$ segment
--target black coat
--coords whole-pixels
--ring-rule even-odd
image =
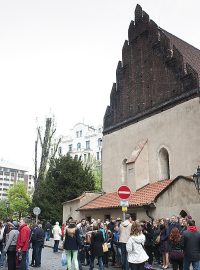
[[[77,250],[81,247],[81,243],[80,234],[79,230],[77,229],[75,224],[70,224],[66,230],[65,234],[64,247],[65,250]]]
[[[200,259],[200,232],[196,231],[193,232],[188,230],[183,232],[182,243],[183,249],[186,257],[191,261],[199,261]]]
[[[103,256],[104,252],[103,254],[103,248],[102,246],[104,242],[104,239],[102,233],[99,231],[95,231],[97,232],[92,232],[91,239],[91,246],[90,244],[91,254],[93,256]]]
[[[44,230],[41,228],[37,227],[35,228],[34,228],[31,235],[31,240],[29,241],[31,241],[33,245],[37,245],[42,246],[44,245],[44,239],[45,235],[44,234]]]

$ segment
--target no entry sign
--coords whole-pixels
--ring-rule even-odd
[[[118,195],[121,199],[125,199],[129,198],[129,197],[131,193],[131,191],[129,187],[125,185],[123,185],[119,187],[118,190]]]

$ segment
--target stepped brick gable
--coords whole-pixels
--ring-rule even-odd
[[[128,41],[126,40],[122,49],[122,61],[119,61],[116,72],[116,83],[113,84],[110,96],[110,106],[107,107],[104,119],[104,135],[119,129],[157,113],[172,107],[180,103],[199,95],[200,61],[200,51],[187,43],[157,26],[142,9],[138,4],[135,10],[135,21],[131,21],[128,31]]]

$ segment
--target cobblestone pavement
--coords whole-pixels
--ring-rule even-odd
[[[61,266],[61,259],[62,251],[57,252],[59,253],[54,253],[52,249],[53,248],[45,247],[44,248],[42,251],[42,256],[41,267],[39,268],[38,269],[42,270],[64,270],[67,268]],[[36,269],[38,268],[30,267],[29,270],[30,270]],[[30,257],[30,261],[31,259],[31,250],[29,255]]]
[[[60,249],[58,253],[54,253],[52,248],[54,243],[53,239],[49,240],[51,241],[45,242],[45,246],[43,250],[42,251],[42,264],[40,268],[37,269],[44,270],[66,270],[66,266],[62,267],[61,265],[61,261],[62,249],[61,251],[62,245],[62,241],[60,241],[59,247]],[[114,268],[109,265],[109,268],[105,268],[105,270],[119,270],[122,268]],[[154,265],[153,270],[160,270],[163,269],[158,266],[159,265]],[[98,270],[98,265],[97,267],[95,262],[95,266],[94,270]],[[90,268],[88,267],[83,267],[83,270],[87,270]],[[31,267],[30,266],[29,270],[32,270],[37,268]],[[29,255],[31,261],[31,255],[32,250],[30,250],[30,254]],[[172,270],[171,266],[168,270]]]

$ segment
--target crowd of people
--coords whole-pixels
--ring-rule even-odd
[[[29,270],[29,266],[38,268],[41,267],[42,248],[44,247],[44,243],[52,237],[54,241],[53,252],[58,252],[60,239],[66,258],[66,269],[71,270],[73,266],[75,270],[82,270],[84,266],[88,266],[89,270],[93,270],[96,257],[99,270],[103,270],[111,266],[125,270],[138,270],[151,269],[156,265],[162,269],[168,269],[170,264],[174,270],[189,270],[191,264],[194,270],[200,270],[200,233],[195,225],[195,221],[189,216],[181,217],[173,216],[169,219],[149,220],[151,221],[139,220],[133,221],[128,213],[125,220],[112,218],[103,221],[91,219],[90,223],[85,218],[80,221],[76,221],[71,217],[60,227],[57,221],[53,227],[49,222],[42,225],[39,221],[38,224],[28,225],[26,220],[22,218],[19,222],[8,220],[4,223],[0,223],[0,267],[7,263],[8,270]],[[29,258],[29,249],[32,248],[31,258]]]
[[[44,242],[45,238],[44,231],[41,224],[35,224],[28,227],[27,219],[21,218],[19,222],[8,219],[5,223],[0,222],[0,268],[6,266],[6,269],[11,270],[17,270],[15,269],[24,270],[29,270],[29,266],[37,267],[41,267],[41,253],[44,246]],[[29,249],[32,248],[32,258],[30,266],[29,264]]]
[[[200,270],[200,233],[195,225],[195,221],[189,216],[181,217],[173,216],[169,219],[162,218],[158,220],[144,221],[133,221],[128,213],[124,221],[112,218],[104,221],[91,219],[91,223],[83,218],[80,222],[74,221],[71,216],[64,225],[60,228],[58,222],[53,229],[53,235],[56,236],[53,250],[57,253],[57,248],[59,243],[58,234],[63,240],[63,249],[65,250],[67,261],[67,269],[71,270],[72,260],[74,263],[75,270],[82,270],[82,266],[88,266],[89,270],[93,270],[94,266],[94,259],[97,258],[99,270],[102,270],[110,265],[125,270],[129,269],[133,270],[152,269],[154,264],[163,269],[168,269],[170,264],[174,270],[189,270],[191,263],[194,270]]]

